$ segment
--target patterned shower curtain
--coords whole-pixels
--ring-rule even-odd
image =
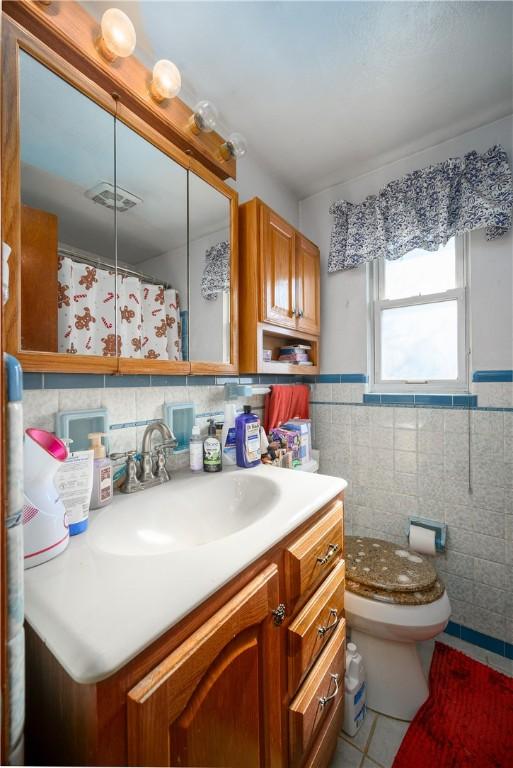
[[[116,326],[116,297],[114,293],[115,272],[74,261],[69,257],[60,255],[58,278],[58,351],[73,354],[90,354],[104,356],[119,356],[135,358],[182,360],[181,328],[179,298],[178,291],[159,285],[147,283],[136,277],[118,274],[116,280],[117,304],[117,331]]]

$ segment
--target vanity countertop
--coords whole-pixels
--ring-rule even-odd
[[[90,514],[88,531],[72,538],[65,552],[44,564],[25,571],[25,618],[69,675],[78,683],[95,683],[112,675],[165,632],[348,486],[343,479],[262,465],[253,469],[239,470],[235,468],[217,474],[178,472],[168,484],[130,495],[117,495],[110,506]],[[245,483],[263,481],[267,511],[248,525],[216,540],[206,538],[207,542],[171,551],[158,550],[160,533],[148,524],[144,531],[150,548],[156,536],[156,550],[151,554],[136,547],[120,522],[119,550],[110,525],[109,547],[103,546],[103,530],[109,522],[105,516],[115,520],[137,516],[144,527],[156,508],[172,516],[184,514],[183,500],[192,497],[197,509],[198,499],[204,499],[198,519],[209,521],[209,500],[215,497],[217,489],[226,493],[228,478],[233,473]]]

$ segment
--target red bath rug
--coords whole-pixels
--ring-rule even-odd
[[[430,695],[411,723],[394,761],[393,768],[511,768],[513,764],[513,679],[496,671],[441,643],[436,642],[429,678]]]

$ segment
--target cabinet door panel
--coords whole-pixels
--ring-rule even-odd
[[[278,571],[276,565],[270,565],[153,670],[128,693],[128,752],[130,765],[164,766],[177,765],[214,768],[243,765],[273,768],[280,764],[280,690],[275,681],[281,679],[280,664],[279,631],[272,621],[272,610],[278,603]]]
[[[296,324],[295,309],[295,283],[296,277],[295,230],[266,206],[262,206],[261,213],[261,273],[263,277],[263,285],[262,320],[283,326],[295,328]]]
[[[298,316],[297,325],[298,330],[310,333],[319,333],[320,329],[320,256],[318,248],[305,238],[299,235],[297,247],[297,312]]]

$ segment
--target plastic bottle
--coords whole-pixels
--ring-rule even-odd
[[[345,700],[343,730],[350,736],[354,736],[357,732],[363,723],[366,715],[366,692],[365,671],[362,657],[354,643],[347,643],[346,655],[345,690]]]
[[[208,435],[203,444],[203,468],[205,472],[220,472],[222,469],[221,448],[221,444],[216,435],[216,429],[214,419],[210,419],[209,422]]]
[[[200,435],[200,429],[198,425],[194,425],[192,428],[192,433],[189,446],[190,458],[190,467],[191,471],[196,472],[203,470],[203,441]]]
[[[251,413],[251,406],[245,404],[243,413],[237,416],[235,421],[236,429],[236,454],[237,466],[245,468],[254,467],[260,464],[261,457],[260,448],[260,419],[255,414]]]
[[[226,401],[224,405],[224,420],[221,438],[222,452],[222,460],[223,466],[236,465],[236,431],[235,427],[236,417],[236,404],[232,402]]]
[[[113,474],[111,461],[106,455],[106,449],[100,440],[106,434],[100,432],[87,434],[90,441],[90,449],[94,451],[93,472],[93,483],[90,509],[97,509],[105,506],[112,502],[113,494]]]

